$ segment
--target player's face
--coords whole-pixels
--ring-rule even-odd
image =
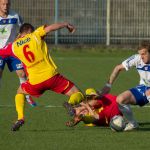
[[[0,12],[4,14],[7,14],[9,10],[10,6],[10,0],[0,0]]]
[[[138,52],[140,55],[142,59],[145,64],[149,64],[150,62],[150,54],[147,49],[144,48],[138,51]]]

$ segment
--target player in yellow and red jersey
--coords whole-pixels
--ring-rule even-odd
[[[123,116],[122,115],[121,111],[120,111],[116,102],[116,98],[117,96],[110,94],[103,95],[103,97],[99,96],[95,90],[91,88],[86,90],[86,95],[88,95],[88,100],[85,102],[81,102],[79,106],[72,108],[74,111],[74,116],[72,120],[67,122],[66,125],[71,127],[76,125],[77,124],[81,121],[83,121],[86,125],[93,126],[109,126],[110,121],[114,116],[119,115]]]
[[[28,81],[24,83],[23,82],[19,88],[18,88],[16,96],[15,95],[16,110],[18,114],[18,119],[15,123],[12,128],[12,131],[15,131],[19,129],[24,123],[24,104],[25,94],[29,94],[33,96],[39,97],[42,94],[47,90],[51,90],[57,93],[66,94],[64,95],[70,96],[71,101],[73,100],[72,99],[76,100],[76,98],[80,101],[85,98],[84,97],[83,95],[80,91],[73,82],[72,82],[63,76],[58,73],[57,68],[50,55],[49,56],[47,45],[44,40],[43,41],[44,37],[47,33],[63,28],[67,28],[72,34],[75,30],[75,27],[72,25],[66,22],[62,23],[57,23],[50,25],[46,26],[42,26],[34,30],[34,28],[31,24],[27,23],[24,23],[20,28],[20,33],[17,40],[11,44],[8,45],[0,51],[0,56],[4,57],[13,56],[21,60],[25,67],[28,75]],[[72,97],[73,94],[73,98]]]

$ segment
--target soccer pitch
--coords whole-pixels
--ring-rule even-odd
[[[15,73],[10,73],[6,68],[3,75],[3,83],[0,89],[0,149],[3,150],[63,150],[114,150],[118,149],[125,150],[134,150],[149,149],[150,145],[149,139],[150,133],[150,110],[149,106],[140,108],[138,107],[133,107],[133,111],[137,120],[140,124],[140,127],[138,131],[126,132],[112,132],[109,128],[97,127],[85,127],[82,123],[72,128],[65,127],[65,123],[69,118],[61,104],[68,99],[63,95],[59,95],[50,91],[45,92],[39,99],[35,99],[39,105],[37,107],[33,108],[26,104],[25,109],[25,117],[26,121],[23,127],[18,132],[14,132],[10,131],[11,126],[13,122],[16,118],[16,114],[14,104],[14,96],[19,83]],[[51,54],[58,67],[60,73],[64,75],[74,82],[83,91],[87,88],[92,87],[96,89],[101,89],[105,83],[114,66],[132,54],[134,53],[125,51],[121,52],[94,52],[64,51],[60,52],[56,51]],[[126,72],[121,73],[117,81],[113,85],[111,93],[118,94],[125,90],[138,84],[138,76],[134,68],[132,71]]]

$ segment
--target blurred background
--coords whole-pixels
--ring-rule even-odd
[[[77,30],[74,34],[68,34],[67,30],[58,31],[52,34],[47,37],[47,41],[50,43],[61,44],[101,44],[109,46],[110,45],[123,45],[121,44],[133,45],[138,44],[141,40],[145,40],[149,39],[150,33],[150,0],[24,0],[12,0],[11,7],[23,17],[24,21],[31,23],[36,27],[45,24],[50,24],[56,22],[68,21],[76,26]]]

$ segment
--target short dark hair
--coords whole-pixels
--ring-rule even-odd
[[[150,54],[150,41],[145,41],[145,40],[141,42],[138,48],[138,50],[145,49],[147,49]]]
[[[21,25],[19,32],[20,33],[26,32],[30,30],[32,33],[34,31],[34,27],[30,24],[29,23],[25,23]]]

